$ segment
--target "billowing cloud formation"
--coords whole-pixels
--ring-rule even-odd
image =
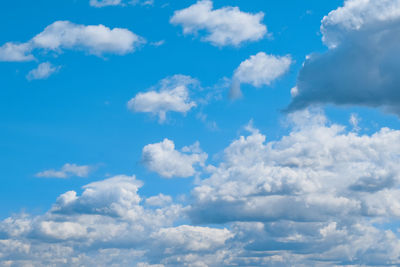
[[[150,206],[157,206],[162,207],[171,203],[172,203],[172,198],[169,196],[165,195],[161,193],[159,195],[150,197],[145,200],[146,204]]]
[[[179,177],[188,177],[193,176],[196,172],[194,165],[204,166],[204,163],[208,156],[200,150],[198,141],[192,146],[183,148],[181,152],[175,149],[175,145],[174,142],[168,139],[164,139],[163,142],[147,145],[143,148],[142,155],[142,160],[146,167],[151,170],[166,178]]]
[[[91,167],[86,165],[80,166],[79,165],[66,163],[60,170],[56,170],[52,169],[50,170],[46,170],[42,172],[40,172],[35,175],[36,177],[53,178],[67,178],[72,176],[83,177],[87,177],[91,169]]]
[[[361,135],[354,131],[346,131],[345,126],[329,123],[323,114],[315,111],[296,112],[289,117],[293,127],[289,134],[276,141],[266,142],[266,136],[249,126],[250,134],[233,141],[225,150],[223,159],[217,166],[208,166],[204,175],[209,175],[207,179],[197,181],[188,203],[177,204],[168,196],[161,194],[143,199],[138,193],[143,184],[133,176],[120,175],[86,185],[80,195],[73,190],[62,194],[47,213],[37,216],[22,215],[10,217],[0,222],[0,265],[65,266],[77,265],[94,266],[230,266],[333,266],[337,265],[384,266],[396,266],[400,264],[400,242],[397,222],[400,217],[400,131],[384,128],[371,135]],[[194,146],[184,151],[196,150]]]
[[[151,113],[158,116],[161,123],[165,121],[167,112],[178,112],[184,114],[196,106],[197,104],[189,98],[189,88],[194,88],[198,87],[198,81],[188,76],[182,75],[176,75],[162,80],[157,87],[159,87],[158,90],[151,90],[147,92],[142,92],[138,94],[128,102],[128,108],[133,111],[140,112]]]
[[[217,46],[225,46],[230,45],[237,46],[246,41],[255,41],[259,40],[265,36],[267,32],[266,26],[261,23],[264,16],[262,12],[255,14],[247,13],[240,11],[238,7],[224,7],[219,9],[213,10],[213,3],[209,0],[202,0],[187,8],[176,11],[170,21],[173,24],[178,25],[182,25],[184,34],[196,34],[200,31],[206,31],[208,34],[201,39]]]
[[[329,13],[322,21],[321,30],[324,42],[330,50],[322,54],[315,54],[308,57],[298,77],[297,86],[298,92],[289,107],[289,111],[303,108],[313,104],[359,105],[373,107],[382,107],[392,112],[399,114],[400,92],[400,79],[398,74],[400,70],[400,9],[400,0],[380,0],[376,1],[364,0],[346,0],[343,6]]]
[[[57,21],[48,26],[40,33],[26,43],[21,44],[9,42],[0,47],[0,61],[26,61],[35,59],[32,53],[34,49],[41,49],[55,51],[60,51],[64,49],[73,49],[86,51],[87,53],[99,56],[106,54],[116,54],[123,55],[134,51],[138,46],[144,42],[144,39],[126,29],[118,28],[111,29],[103,25],[90,25],[88,26],[75,24],[68,21]]]
[[[130,5],[135,5],[141,3],[139,4],[146,5],[152,5],[154,1],[152,0],[132,0],[128,1],[120,0],[90,0],[89,4],[91,5],[89,6],[97,7],[97,8],[109,6],[121,6],[129,4]]]
[[[292,115],[294,130],[287,136],[278,141],[266,143],[264,135],[253,129],[251,135],[236,140],[226,149],[224,161],[212,171],[212,175],[193,190],[194,200],[189,214],[195,222],[210,223],[248,222],[237,226],[245,229],[243,235],[249,243],[249,250],[270,252],[281,251],[277,254],[289,261],[295,259],[305,261],[312,259],[323,262],[328,261],[344,264],[378,264],[400,263],[400,242],[396,235],[396,229],[383,231],[373,226],[372,222],[389,222],[400,217],[400,202],[398,186],[400,181],[400,132],[384,128],[371,136],[360,136],[353,132],[347,133],[342,125],[328,125],[324,115],[305,112]]]
[[[255,55],[249,57],[250,58],[242,62],[239,66],[234,72],[233,79],[233,83],[231,89],[231,97],[237,97],[241,95],[240,88],[240,83],[247,83],[252,85],[258,87],[265,85],[269,85],[275,80],[280,77],[287,72],[292,62],[290,55],[281,57],[272,55],[268,55],[264,52],[260,52]]]
[[[29,80],[41,79],[45,79],[47,78],[59,70],[61,68],[58,66],[54,66],[49,62],[45,62],[40,64],[39,64],[37,68],[32,70],[27,74],[26,78]]]
[[[147,209],[141,205],[142,198],[138,194],[138,190],[144,184],[133,176],[120,175],[101,181],[86,185],[82,194],[78,195],[74,190],[60,196],[49,212],[41,216],[33,217],[23,215],[6,219],[0,223],[0,265],[20,266],[24,265],[43,266],[55,265],[62,266],[80,265],[91,266],[153,266],[152,264],[162,264],[154,266],[198,264],[202,262],[221,249],[232,235],[229,230],[186,225],[172,226],[175,221],[183,218],[181,205],[171,204],[163,208]]]

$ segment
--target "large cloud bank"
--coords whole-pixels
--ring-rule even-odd
[[[186,201],[178,201],[162,194],[146,198],[138,194],[143,183],[133,176],[120,175],[86,185],[81,194],[71,191],[62,194],[46,214],[35,216],[25,214],[15,215],[0,222],[0,263],[7,266],[62,266],[81,265],[112,266],[269,266],[396,265],[400,264],[400,243],[396,223],[400,215],[400,131],[384,128],[371,135],[360,135],[353,131],[347,131],[344,126],[328,122],[325,116],[318,112],[302,111],[289,116],[292,126],[291,132],[277,141],[267,142],[265,136],[256,129],[249,127],[250,133],[235,140],[225,149],[223,159],[217,164],[208,166],[202,171],[204,179],[197,181]]]

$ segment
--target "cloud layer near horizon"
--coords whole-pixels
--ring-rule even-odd
[[[210,165],[201,173],[206,178],[198,181],[186,201],[179,201],[162,194],[145,198],[138,193],[144,183],[132,176],[121,175],[85,185],[81,194],[71,191],[61,194],[47,213],[35,216],[23,214],[10,217],[0,222],[0,256],[3,263],[11,265],[22,266],[26,263],[42,266],[56,264],[60,266],[83,265],[109,266],[115,264],[122,266],[153,266],[230,266],[234,265],[249,266],[315,265],[328,266],[333,264],[392,265],[400,264],[400,241],[396,233],[385,226],[396,222],[400,216],[400,194],[398,187],[400,180],[400,131],[384,128],[371,135],[360,135],[353,131],[348,131],[342,126],[328,122],[326,117],[318,111],[305,111],[292,114],[289,119],[292,126],[289,134],[276,141],[266,143],[266,137],[256,129],[247,127],[250,133],[235,140],[225,149],[222,161],[214,166]],[[182,149],[191,152],[198,151],[198,145]]]

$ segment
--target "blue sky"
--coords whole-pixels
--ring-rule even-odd
[[[399,146],[399,53],[400,2],[396,0],[270,1],[138,1],[98,0],[28,1],[19,0],[0,3],[0,156],[1,182],[0,263],[5,266],[90,265],[113,264],[124,266],[277,266],[328,264],[393,265],[400,264],[400,241],[398,237],[400,163]],[[37,257],[46,248],[50,258]],[[63,254],[51,254],[62,247]]]

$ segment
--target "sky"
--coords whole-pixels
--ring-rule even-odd
[[[141,267],[194,266],[400,266],[400,77],[400,0],[282,0],[278,1],[212,0],[85,0],[39,1],[15,0],[0,2],[0,203],[0,266],[136,266]]]

